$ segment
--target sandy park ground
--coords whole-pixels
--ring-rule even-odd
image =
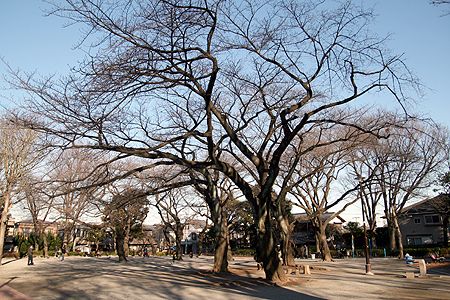
[[[374,276],[364,275],[364,259],[344,259],[329,263],[324,263],[318,260],[298,260],[297,264],[308,264],[312,267],[310,275],[289,275],[291,282],[283,287],[274,286],[263,280],[264,272],[257,270],[252,258],[236,258],[230,265],[231,275],[214,275],[209,272],[213,261],[213,257],[187,258],[181,262],[172,263],[171,257],[132,257],[128,263],[118,264],[117,258],[67,257],[63,262],[53,258],[35,258],[35,266],[27,266],[26,258],[11,262],[4,258],[4,263],[0,268],[0,299],[140,299],[316,299],[450,299],[450,268],[444,264],[430,270],[430,277],[407,279],[403,277],[405,272],[419,272],[414,266],[407,266],[401,261],[392,258],[371,260]]]

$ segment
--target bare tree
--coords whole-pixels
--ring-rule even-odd
[[[199,178],[192,172],[191,176],[194,180],[194,187],[202,196],[209,209],[209,216],[214,224],[215,242],[214,263],[213,272],[228,272],[228,261],[232,254],[229,239],[229,235],[228,212],[226,208],[227,204],[232,201],[233,193],[229,180],[227,178],[223,178],[217,171],[212,172],[207,169],[202,169],[197,172],[203,177]]]
[[[391,127],[389,138],[379,140],[377,144],[372,144],[373,158],[365,163],[372,168],[377,167],[372,185],[376,184],[381,192],[387,222],[390,234],[390,249],[399,248],[400,257],[403,257],[403,250],[402,237],[398,221],[398,216],[407,203],[413,200],[432,185],[436,173],[448,156],[445,149],[448,142],[448,131],[437,125],[424,123],[418,120],[412,120],[402,124],[401,120],[397,123],[403,126]]]
[[[22,128],[12,123],[7,119],[4,118],[0,120],[0,199],[1,214],[0,223],[0,266],[3,253],[4,240],[6,231],[7,220],[10,209],[12,205],[12,199],[15,190],[21,181],[26,175],[30,174],[34,167],[40,162],[41,154],[37,145],[38,136],[36,132],[26,128]]]
[[[450,216],[450,171],[447,171],[439,176],[439,181],[440,189],[438,189],[441,193],[430,201],[430,204],[434,209],[442,218],[442,223],[443,245],[448,247],[448,231]]]
[[[97,167],[103,160],[101,155],[92,151],[80,149],[65,150],[53,163],[53,168],[49,175],[48,181],[52,183],[50,196],[53,200],[53,207],[57,214],[57,218],[63,222],[64,226],[64,233],[63,244],[71,245],[74,252],[78,237],[75,231],[77,224],[83,224],[86,218],[92,218],[101,216],[97,205],[105,194],[106,185],[102,187],[105,176],[105,169]],[[94,183],[102,182],[102,184],[94,184]]]
[[[104,215],[104,221],[108,224],[113,227],[116,239],[116,250],[119,258],[119,262],[126,261],[129,253],[128,244],[129,244],[131,231],[135,226],[141,226],[147,215],[148,211],[148,202],[146,194],[139,190],[128,188],[123,190],[119,189],[119,193],[114,195],[109,203],[105,207],[103,211]]]
[[[321,252],[323,261],[331,261],[332,259],[327,240],[326,231],[327,225],[358,199],[355,194],[359,189],[358,183],[351,185],[342,184],[348,176],[350,169],[350,158],[353,150],[356,144],[362,142],[357,139],[360,138],[358,131],[350,130],[346,133],[341,133],[339,129],[338,132],[330,133],[326,136],[331,137],[337,134],[343,137],[347,136],[347,141],[336,142],[326,147],[315,147],[313,151],[302,157],[298,164],[293,182],[289,184],[293,187],[290,193],[295,199],[293,203],[302,209],[310,219],[315,231],[316,239],[318,245],[317,250]],[[343,203],[345,203],[332,214],[326,215],[325,213]],[[332,137],[330,141],[336,141]],[[318,143],[313,140],[313,144]]]
[[[48,257],[48,250],[47,226],[52,223],[48,221],[53,211],[53,204],[54,198],[50,196],[51,192],[49,189],[50,184],[40,176],[32,176],[28,175],[21,181],[19,189],[21,194],[23,194],[25,209],[29,211],[34,227],[34,232],[42,239],[44,256]],[[38,241],[36,240],[35,249],[38,249]]]
[[[333,118],[332,112],[371,92],[382,91],[403,105],[405,86],[415,82],[400,57],[391,55],[383,48],[383,39],[377,39],[367,33],[366,26],[372,17],[371,13],[346,3],[333,9],[326,8],[324,3],[315,4],[292,1],[121,1],[117,2],[81,0],[69,0],[55,8],[53,13],[86,25],[87,35],[85,41],[99,38],[89,51],[93,55],[78,68],[78,73],[68,79],[57,82],[50,80],[38,80],[15,73],[15,84],[37,96],[27,108],[45,117],[41,124],[27,123],[32,127],[57,136],[63,146],[92,148],[115,152],[119,155],[169,160],[190,168],[213,167],[232,180],[253,207],[258,234],[257,259],[263,263],[267,280],[286,281],[275,246],[272,219],[282,201],[273,193],[274,185],[280,175],[279,163],[288,147],[301,144],[300,136],[312,126],[322,123],[356,127],[353,123],[341,123]]]
[[[183,231],[185,227],[194,216],[189,204],[188,193],[186,193],[181,189],[170,191],[161,195],[157,194],[155,198],[155,202],[151,204],[157,209],[162,221],[164,225],[174,233],[176,245],[176,254],[173,254],[177,260],[182,260],[183,249],[182,248]]]

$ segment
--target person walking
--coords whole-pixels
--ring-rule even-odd
[[[28,265],[34,265],[33,260],[33,246],[30,246],[28,250]]]

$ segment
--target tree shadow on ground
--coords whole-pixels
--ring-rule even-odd
[[[67,259],[63,262],[53,260],[43,264],[39,264],[33,270],[27,269],[34,276],[24,276],[29,280],[20,280],[22,276],[11,284],[13,288],[36,299],[176,299],[236,299],[240,298],[279,299],[321,299],[283,287],[275,286],[260,278],[251,278],[234,274],[216,274],[194,267],[192,262],[172,264],[170,260],[154,258],[146,259],[138,258],[125,263],[118,263],[112,259],[100,258],[89,258],[85,259]]]

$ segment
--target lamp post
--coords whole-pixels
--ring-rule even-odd
[[[363,196],[362,181],[366,178],[359,176],[358,175],[359,185],[360,191],[359,191],[361,202],[362,211],[363,223],[364,239],[364,243],[365,263],[366,261],[365,267],[365,271],[366,275],[374,275],[371,270],[368,241],[366,227],[365,220],[364,205]]]

